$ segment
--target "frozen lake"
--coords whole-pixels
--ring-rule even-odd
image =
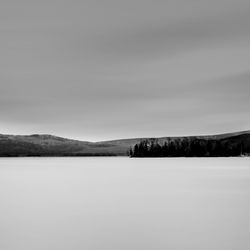
[[[0,250],[7,250],[181,250],[246,250],[250,248],[250,158],[179,158],[132,159],[120,157],[101,158],[0,158]]]

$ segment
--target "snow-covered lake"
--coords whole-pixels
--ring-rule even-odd
[[[250,249],[250,158],[177,158],[133,159],[122,157],[70,158],[0,158],[0,250],[7,250],[245,250]]]

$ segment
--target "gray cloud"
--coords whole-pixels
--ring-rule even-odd
[[[0,129],[2,133],[50,133],[91,140],[99,140],[118,137],[143,136],[158,136],[183,134],[212,133],[234,130],[246,129],[250,127],[249,112],[247,108],[249,101],[250,16],[250,2],[243,0],[235,1],[227,0],[207,1],[203,0],[147,1],[136,0],[132,1],[105,0],[101,1],[25,1],[1,1],[0,16],[0,29],[1,33],[0,48],[0,108],[1,116]]]
[[[231,13],[223,15],[212,16],[204,18],[200,16],[195,16],[185,20],[178,20],[170,22],[160,22],[150,26],[145,25],[141,27],[135,26],[128,30],[118,30],[114,33],[112,32],[96,37],[95,42],[96,42],[95,47],[97,54],[102,53],[100,54],[106,53],[102,56],[113,58],[115,60],[129,60],[133,60],[172,56],[176,54],[195,49],[201,46],[211,46],[211,43],[219,42],[232,41],[239,39],[239,37],[249,40],[250,36],[249,19],[249,11],[244,10],[236,15]]]

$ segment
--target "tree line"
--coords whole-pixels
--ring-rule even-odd
[[[219,140],[205,139],[201,139],[197,138],[193,139],[186,138],[182,139],[169,140],[164,142],[160,142],[155,139],[147,140],[143,140],[128,151],[131,157],[218,157],[239,156],[247,154],[249,155],[250,151],[249,146],[247,146],[242,142],[235,142]]]

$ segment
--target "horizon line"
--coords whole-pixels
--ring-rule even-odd
[[[145,139],[168,138],[187,137],[202,137],[200,136],[206,137],[224,135],[231,134],[246,133],[250,133],[250,130],[237,130],[239,131],[217,133],[211,134],[200,134],[184,135],[164,136],[152,136],[132,137],[120,138],[114,139],[100,140],[94,141],[90,141],[79,139],[68,137],[61,136],[54,134],[43,133],[23,134],[2,134],[1,132],[0,137],[1,135],[10,136],[48,136],[61,138],[69,140],[79,141],[84,142],[95,143],[108,142],[124,140],[128,140]]]

